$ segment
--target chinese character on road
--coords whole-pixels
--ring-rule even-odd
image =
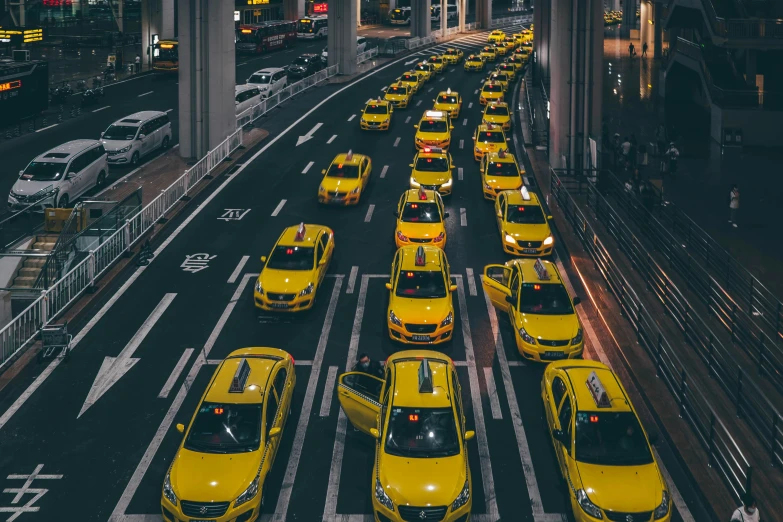
[[[181,264],[181,268],[186,272],[195,273],[207,268],[209,261],[218,256],[214,255],[211,256],[205,253],[200,253],[198,254],[186,255],[186,260]]]
[[[224,209],[222,216],[217,218],[218,220],[231,221],[238,221],[242,219],[251,209]]]
[[[36,480],[57,479],[63,479],[63,474],[41,474],[44,464],[39,464],[31,474],[11,474],[7,476],[7,480],[14,481],[24,481],[21,487],[3,488],[2,494],[12,494],[15,496],[10,501],[10,505],[5,505],[6,497],[0,497],[0,513],[11,513],[10,517],[6,519],[6,522],[11,522],[15,520],[23,513],[31,513],[38,512],[40,507],[33,505],[50,490],[47,489],[31,487]],[[22,504],[25,496],[28,496],[26,503]]]

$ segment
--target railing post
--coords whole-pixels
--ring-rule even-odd
[[[130,221],[126,219],[123,228],[123,233],[125,244],[124,253],[129,254],[130,252],[131,237],[130,230]]]
[[[48,322],[48,296],[46,290],[42,290],[41,295],[42,299],[41,300],[42,305],[41,308],[41,327],[45,326]]]
[[[87,291],[91,293],[94,291],[95,273],[95,254],[94,250],[90,250],[88,259],[87,272],[89,283]]]

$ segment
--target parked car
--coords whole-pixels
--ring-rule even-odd
[[[141,158],[159,149],[164,149],[168,148],[172,139],[172,127],[167,113],[158,111],[143,111],[128,116],[113,123],[101,135],[101,141],[108,154],[108,163],[118,165],[127,164],[134,166],[138,164]]]
[[[261,93],[258,87],[251,85],[237,85],[235,88],[235,100],[236,114],[240,114],[254,105],[260,103],[261,99]]]
[[[367,42],[366,38],[362,36],[357,36],[357,55],[362,53],[366,51]],[[328,48],[324,47],[321,54],[321,59],[325,67],[328,60]]]
[[[38,156],[20,173],[20,177],[13,186],[9,195],[8,201],[10,210],[18,210],[35,204],[42,210],[48,207],[67,207],[92,188],[105,186],[108,170],[107,154],[101,141],[82,139],[68,142]]]
[[[287,68],[288,76],[294,78],[303,78],[313,74],[322,68],[322,63],[317,54],[307,53],[309,54],[304,54],[296,58]]]
[[[277,93],[288,85],[287,72],[281,68],[267,68],[254,72],[248,79],[246,83],[258,88],[262,98],[267,98]]]

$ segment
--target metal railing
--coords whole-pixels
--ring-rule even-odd
[[[357,55],[357,64],[360,64],[373,58],[378,56],[379,52],[379,47],[375,47],[371,49]]]
[[[783,416],[756,383],[756,372],[749,372],[736,361],[731,350],[724,345],[716,334],[704,320],[638,236],[628,226],[626,217],[620,215],[602,195],[589,179],[594,175],[594,171],[585,172],[576,170],[557,169],[554,174],[560,183],[564,183],[570,188],[570,192],[579,194],[583,198],[584,203],[615,241],[619,250],[625,254],[633,267],[644,281],[646,289],[654,293],[657,299],[664,307],[667,314],[705,365],[710,376],[717,382],[734,404],[738,416],[744,419],[761,444],[768,451],[772,464],[783,465]],[[644,237],[655,242],[655,246],[660,249],[671,267],[682,269],[688,265],[662,243],[658,243],[654,225],[644,227]],[[720,321],[730,320],[725,315],[713,309],[717,302],[716,296],[722,293],[718,285],[708,289],[698,284],[694,288],[697,295],[703,291],[709,291],[712,295],[706,298],[707,305]],[[766,371],[775,371],[775,366],[781,362],[767,351],[765,356],[761,354],[760,364],[770,364]],[[739,341],[738,333],[730,329],[733,343],[740,345],[750,355],[755,347]],[[641,202],[633,211],[643,213]],[[599,186],[603,189],[606,183],[599,182]],[[694,272],[700,269],[693,266]]]
[[[42,202],[55,197],[59,190],[50,185],[25,199],[25,207],[17,211],[12,211],[4,216],[0,223],[0,249],[5,250],[32,234],[43,226],[43,219],[40,211]]]
[[[520,23],[525,23],[532,22],[533,16],[529,14],[527,15],[512,17],[505,17],[501,18],[493,19],[490,27],[493,29],[507,26],[514,25]]]
[[[163,191],[152,201],[135,214],[127,219],[117,231],[104,239],[98,247],[89,251],[88,256],[55,282],[48,290],[43,290],[38,298],[20,314],[0,330],[0,369],[4,366],[22,349],[35,340],[40,329],[62,312],[100,277],[162,218],[206,176],[242,144],[243,130],[241,126]]]
[[[711,0],[702,0],[702,4],[705,12],[710,20],[710,24],[715,35],[721,38],[732,39],[760,39],[779,40],[783,39],[783,19],[741,18],[743,19],[727,19],[718,16],[713,4]]]
[[[714,467],[729,488],[736,500],[745,492],[750,490],[753,469],[729,431],[726,425],[711,404],[706,392],[700,389],[681,360],[677,351],[658,327],[656,318],[648,311],[598,235],[569,192],[570,180],[562,180],[556,172],[550,171],[550,194],[595,264],[621,308],[624,315],[634,329],[639,343],[644,349],[655,365],[657,376],[662,379],[676,401],[680,415],[691,428],[708,457],[710,466]]]
[[[79,231],[79,222],[78,218],[81,214],[86,211],[83,203],[77,203],[64,223],[60,232],[57,237],[55,245],[50,252],[33,286],[34,291],[49,288],[50,284],[58,279],[67,262],[69,253],[69,249],[74,239]]]

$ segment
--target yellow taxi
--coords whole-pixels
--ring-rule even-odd
[[[346,416],[356,429],[377,440],[371,482],[373,518],[376,522],[400,522],[414,520],[436,520],[446,522],[465,522],[470,515],[472,504],[472,482],[468,463],[467,442],[475,437],[474,432],[466,430],[460,382],[453,363],[445,354],[429,350],[405,350],[390,356],[386,362],[384,379],[360,372],[351,372],[338,376],[338,398]]]
[[[398,248],[407,245],[428,244],[444,249],[447,239],[444,221],[448,214],[445,210],[441,196],[436,191],[420,188],[405,191],[399,201],[395,215],[397,219],[395,233],[395,243]]]
[[[176,429],[184,435],[162,485],[161,508],[164,521],[171,522],[207,517],[216,522],[258,519],[262,505],[265,481],[276,458],[290,410],[296,379],[293,359],[287,352],[274,348],[253,348],[235,350],[220,364],[211,379],[189,424],[177,424]]]
[[[666,482],[657,463],[651,444],[627,393],[615,373],[605,365],[596,361],[583,360],[579,361],[558,361],[546,366],[541,384],[541,393],[548,426],[560,470],[566,484],[576,522],[590,522],[598,520],[651,520],[669,522],[672,517],[671,501]]]
[[[368,100],[364,109],[361,110],[362,115],[360,119],[360,128],[363,130],[389,130],[394,109],[392,103],[379,97],[374,100]]]
[[[496,65],[495,72],[506,75],[508,79],[509,83],[513,83],[516,79],[516,68],[514,64],[506,62]]]
[[[484,57],[480,55],[470,54],[466,59],[464,65],[464,71],[484,71],[486,61]]]
[[[427,190],[433,190],[444,196],[451,194],[453,181],[452,172],[454,168],[453,162],[450,154],[442,149],[433,147],[425,147],[415,155],[413,163],[409,165],[412,169],[410,181],[410,187],[413,189],[423,188]]]
[[[447,63],[442,55],[432,55],[426,62],[431,65],[435,73],[439,74],[445,72]]]
[[[485,62],[495,62],[497,58],[497,48],[490,46],[484,46],[480,52],[480,56],[484,59]]]
[[[397,82],[401,83],[406,86],[410,89],[412,94],[415,94],[423,85],[425,81],[417,72],[413,71],[409,71],[402,74],[401,77],[397,78]]]
[[[509,49],[507,47],[504,42],[497,42],[493,44],[495,51],[498,56],[504,56],[508,54],[509,53]]]
[[[463,59],[464,55],[463,51],[457,48],[452,47],[446,49],[442,55],[445,61],[450,64],[457,64]]]
[[[529,56],[531,51],[524,47],[519,47],[513,52],[512,56],[521,58],[525,63],[529,60]]]
[[[462,99],[458,92],[452,92],[449,87],[447,90],[439,93],[436,99],[433,100],[434,104],[433,109],[439,111],[448,112],[452,120],[458,117],[460,113],[462,104]]]
[[[505,39],[506,35],[502,30],[494,30],[489,34],[487,39],[488,43],[502,42]]]
[[[499,152],[502,150],[508,151],[508,146],[506,137],[502,127],[490,124],[482,124],[477,127],[477,129],[473,137],[474,145],[474,160],[481,161],[484,155],[491,152]]]
[[[510,111],[506,102],[491,102],[487,104],[482,117],[482,123],[488,123],[502,127],[505,130],[510,130],[512,126],[512,121]]]
[[[449,265],[444,251],[440,248],[429,245],[407,245],[397,249],[391,269],[391,281],[385,284],[390,293],[387,315],[387,321],[389,336],[393,340],[408,344],[439,344],[451,341],[454,324],[454,311],[452,303],[452,293],[457,290],[457,286],[451,283]]]
[[[268,256],[262,256],[261,260],[264,265],[254,287],[254,302],[256,307],[266,311],[298,312],[312,308],[316,300],[317,292],[326,275],[333,253],[335,244],[333,231],[324,225],[303,224],[286,228]]]
[[[384,100],[390,103],[397,108],[406,108],[411,101],[413,92],[408,86],[401,82],[394,83],[386,89],[384,96]]]
[[[480,163],[482,187],[484,198],[490,200],[494,200],[498,193],[505,190],[511,190],[518,189],[523,186],[522,171],[521,171],[514,155],[502,149],[497,152],[489,152],[483,156]]]
[[[525,41],[523,33],[514,33],[512,36],[515,46],[519,45]]]
[[[506,58],[505,63],[513,66],[515,71],[521,75],[522,70],[527,62],[527,58],[523,58],[521,55],[514,53],[513,55]]]
[[[573,307],[581,301],[570,296],[554,263],[538,259],[514,259],[502,265],[486,265],[482,282],[484,288],[494,306],[508,313],[513,330],[518,351],[525,359],[541,362],[580,357],[584,347],[582,326]]]
[[[323,203],[345,205],[354,205],[358,204],[361,196],[369,181],[372,168],[371,159],[367,156],[350,152],[338,154],[327,169],[322,170],[323,177],[318,190],[318,202]]]
[[[442,111],[429,110],[424,113],[422,118],[418,124],[413,127],[417,129],[414,140],[416,149],[421,150],[427,147],[438,147],[446,150],[450,147],[451,133],[454,127],[451,124],[449,113]]]
[[[479,100],[481,105],[485,105],[490,102],[504,102],[505,86],[501,83],[497,83],[490,80],[485,81],[479,94]]]
[[[521,43],[532,43],[534,36],[533,29],[532,31],[533,27],[531,24],[530,29],[523,29],[521,32]]]
[[[507,50],[513,50],[516,46],[515,40],[513,36],[507,35],[504,39],[503,43],[505,44]]]
[[[509,254],[520,256],[532,256],[537,257],[551,255],[554,244],[554,238],[550,229],[549,222],[552,218],[546,215],[536,194],[528,191],[524,184],[520,190],[501,191],[497,196],[495,202],[495,213],[499,232],[504,251]]]
[[[435,75],[434,67],[426,61],[418,63],[414,68],[414,71],[423,78],[425,82],[430,81]]]
[[[499,84],[502,86],[504,92],[508,90],[509,86],[509,81],[508,76],[504,73],[500,73],[496,70],[492,71],[486,81]]]

